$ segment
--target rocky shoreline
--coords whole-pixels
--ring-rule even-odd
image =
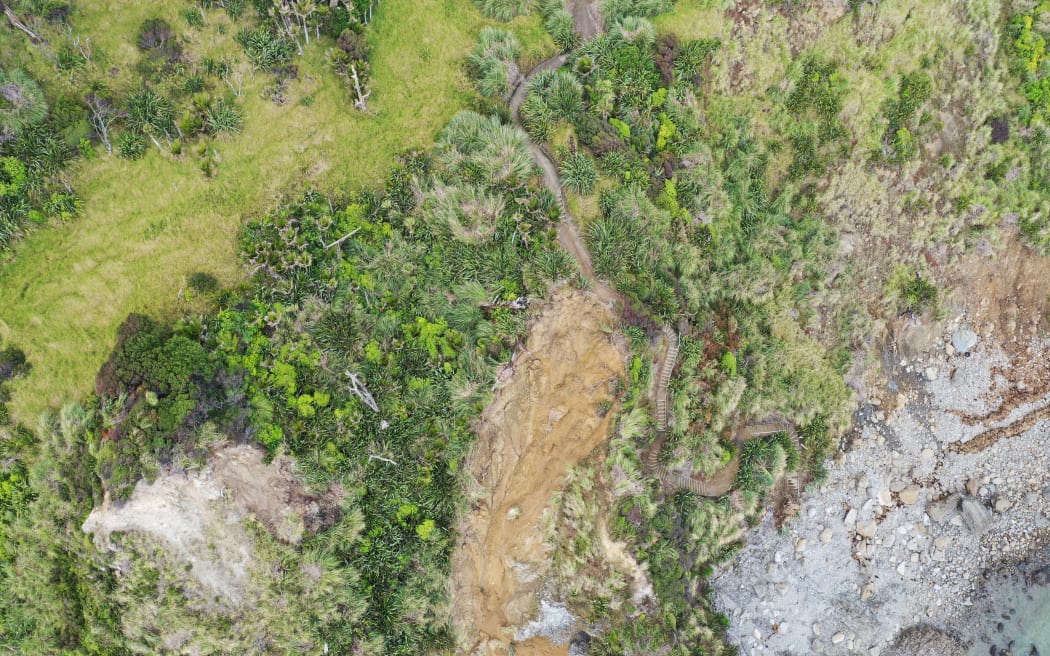
[[[1036,572],[1044,563],[1050,532],[1050,420],[1046,420],[1046,365],[1050,342],[1035,337],[1023,348],[1005,349],[993,340],[980,337],[960,319],[942,331],[922,354],[884,358],[888,385],[858,411],[856,435],[822,487],[806,492],[799,516],[778,530],[769,516],[749,537],[747,548],[715,580],[717,605],[733,619],[729,634],[744,654],[889,654],[1030,653],[1030,648],[1048,651],[1046,644],[1022,644],[1002,632],[1025,611],[1006,608],[1011,598],[1024,596],[1024,576],[1016,565]],[[926,627],[959,638],[966,647],[935,647],[913,653],[905,643],[923,641],[903,634],[910,627]],[[1034,593],[1042,590],[1041,581],[1032,581]],[[1019,598],[1021,605],[1042,603]],[[1004,652],[1011,640],[1015,641],[1012,652]]]

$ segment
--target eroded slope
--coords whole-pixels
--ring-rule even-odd
[[[478,443],[469,465],[481,488],[474,509],[463,519],[453,575],[453,614],[459,627],[461,653],[508,654],[515,628],[529,619],[538,603],[536,596],[548,564],[543,517],[553,493],[560,488],[568,471],[606,439],[611,411],[600,404],[613,401],[612,386],[624,370],[624,353],[614,334],[607,332],[617,322],[612,312],[588,293],[563,288],[547,303],[529,333],[529,338],[499,379],[508,381],[484,415],[478,431]],[[566,653],[539,637],[514,646],[515,653]]]

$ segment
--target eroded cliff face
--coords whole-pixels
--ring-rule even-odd
[[[478,441],[468,465],[479,486],[471,495],[476,501],[460,525],[460,540],[453,562],[453,611],[459,634],[459,652],[469,654],[507,654],[513,643],[514,654],[565,654],[567,650],[539,637],[514,644],[514,630],[527,622],[537,609],[539,592],[549,565],[544,517],[553,493],[561,489],[566,473],[607,438],[610,419],[616,409],[599,405],[613,401],[613,383],[624,371],[625,348],[611,329],[617,324],[613,312],[589,293],[562,288],[543,306],[524,346],[499,376],[497,399],[486,410],[478,428]]]

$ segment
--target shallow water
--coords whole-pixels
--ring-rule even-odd
[[[1017,656],[1025,656],[1036,653],[1050,655],[1050,569],[1042,569],[1028,576],[1022,570],[997,574],[990,579],[985,597],[976,603],[972,620],[969,624],[971,635],[967,636],[972,641],[971,656],[987,656],[1005,652]],[[959,632],[966,636],[967,631],[965,625]]]

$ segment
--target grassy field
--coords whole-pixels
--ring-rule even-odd
[[[218,162],[216,178],[202,176],[194,153],[175,158],[154,148],[144,160],[130,162],[107,156],[78,164],[72,184],[85,200],[84,214],[75,222],[35,232],[20,245],[12,260],[0,265],[0,337],[23,347],[34,367],[30,376],[13,384],[11,408],[16,418],[30,423],[42,409],[74,399],[90,389],[94,374],[112,346],[116,327],[129,312],[142,311],[161,316],[194,308],[180,294],[189,273],[206,270],[231,285],[244,277],[235,255],[235,237],[244,218],[266,211],[281,194],[293,194],[307,186],[336,192],[379,183],[403,149],[428,146],[434,133],[472,97],[461,61],[485,23],[470,0],[418,0],[381,3],[373,24],[373,91],[367,116],[354,111],[340,80],[325,69],[323,48],[315,46],[298,60],[299,78],[290,85],[287,102],[281,106],[260,97],[267,76],[246,74],[242,102],[245,118],[240,134],[210,143]],[[158,14],[189,35],[193,54],[242,54],[233,39],[236,29],[218,9],[208,13],[209,25],[191,32],[177,13],[188,5],[177,1],[150,3],[102,1],[77,4],[72,33],[90,36],[95,57],[107,67],[128,68],[138,55],[133,42],[139,23]],[[523,17],[510,25],[522,40],[524,53],[539,54],[552,47],[536,17]],[[30,69],[47,70],[38,56]]]

